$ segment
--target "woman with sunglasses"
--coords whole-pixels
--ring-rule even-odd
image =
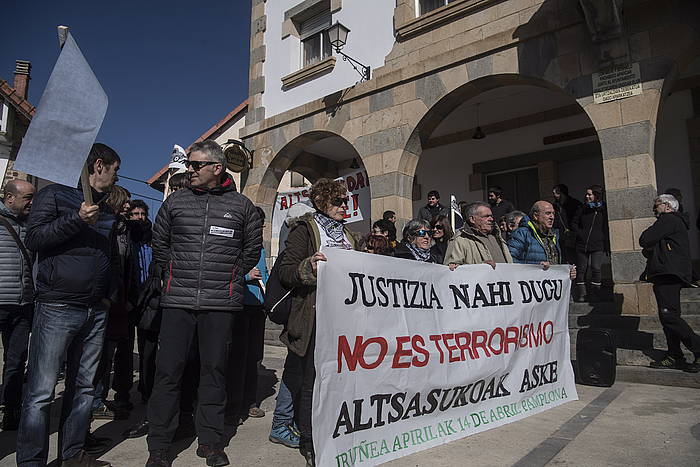
[[[431,226],[434,243],[430,250],[440,264],[442,264],[446,253],[449,240],[453,237],[454,233],[450,224],[448,217],[444,215],[438,215],[433,218],[431,222]]]
[[[420,261],[424,262],[441,264],[431,251],[432,241],[432,229],[427,221],[420,219],[413,219],[406,224],[403,231],[403,241],[397,245],[394,253],[394,257]]]
[[[280,337],[281,341],[288,347],[289,351],[285,367],[290,366],[301,368],[302,375],[300,387],[288,387],[298,401],[297,412],[301,451],[307,461],[307,465],[315,465],[311,426],[312,397],[315,374],[314,366],[316,281],[318,262],[328,260],[319,250],[323,247],[350,249],[356,249],[356,240],[344,224],[348,200],[346,187],[342,181],[320,179],[311,187],[309,196],[316,211],[304,215],[292,226],[287,239],[284,256],[281,260],[279,274],[282,284],[292,290],[291,312],[287,324]]]

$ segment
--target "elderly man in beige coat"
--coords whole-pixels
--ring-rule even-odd
[[[484,202],[474,202],[465,207],[464,217],[466,222],[465,226],[450,240],[443,263],[453,270],[458,266],[465,264],[489,264],[495,269],[497,263],[513,263],[511,255],[495,224],[490,206]]]

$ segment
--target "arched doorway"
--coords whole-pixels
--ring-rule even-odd
[[[589,184],[604,184],[603,168],[600,146],[594,126],[589,117],[573,97],[544,81],[512,75],[495,75],[473,81],[449,93],[432,108],[415,128],[412,149],[419,145],[420,155],[414,178],[414,212],[424,203],[427,190],[438,189],[445,196],[453,194],[461,201],[485,200],[487,187],[491,185],[500,185],[519,210],[528,211],[535,200],[551,198],[553,185],[561,183],[568,185],[572,195],[580,199]],[[482,131],[475,137],[477,126]]]
[[[368,176],[359,153],[346,139],[332,132],[326,131],[313,131],[298,136],[282,147],[274,157],[262,178],[261,186],[265,188],[257,192],[264,198],[257,200],[259,204],[268,205],[270,223],[264,235],[271,257],[275,258],[280,250],[279,233],[291,207],[298,203],[308,203],[308,187],[320,178],[344,179],[351,194],[347,221],[350,229],[362,233],[368,232],[370,225],[371,195]]]
[[[582,201],[587,187],[594,184],[606,186],[601,147],[595,127],[585,110],[570,94],[543,80],[511,74],[486,76],[460,86],[440,99],[417,124],[407,146],[407,152],[418,157],[413,180],[412,206],[414,214],[426,203],[428,191],[438,190],[446,206],[452,194],[459,202],[486,201],[489,187],[498,186],[518,210],[528,213],[536,200],[553,201],[552,187],[559,184],[567,185],[571,197]],[[610,263],[607,259],[604,268],[604,279],[609,283],[612,278]],[[562,227],[569,226],[573,219],[563,217]],[[572,264],[576,259],[571,251],[567,259]]]

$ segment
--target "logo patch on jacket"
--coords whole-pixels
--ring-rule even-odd
[[[234,234],[234,229],[232,229],[216,226],[211,226],[210,229],[209,233],[210,235],[221,236],[231,238],[233,238]]]
[[[227,219],[231,219],[233,217],[231,213],[229,212],[227,212],[222,216]]]

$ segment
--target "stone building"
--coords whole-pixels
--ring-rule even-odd
[[[432,188],[465,200],[484,199],[486,185],[500,184],[519,208],[527,210],[535,199],[550,197],[552,185],[565,182],[580,200],[587,185],[597,183],[606,186],[611,238],[611,277],[624,314],[648,313],[654,308],[650,287],[637,281],[644,264],[637,238],[652,221],[652,200],[659,191],[672,187],[683,191],[685,209],[695,218],[700,202],[700,3],[689,0],[404,0],[355,1],[339,0],[252,0],[249,108],[241,135],[254,157],[243,192],[269,213],[282,176],[291,169],[312,181],[322,176],[336,176],[352,164],[361,164],[369,175],[372,195],[371,218],[378,219],[387,208],[396,212],[400,223],[410,219]],[[365,81],[329,42],[328,27],[338,21],[351,30],[342,52],[371,68],[371,78]],[[698,230],[691,230],[693,256],[698,257]]]

